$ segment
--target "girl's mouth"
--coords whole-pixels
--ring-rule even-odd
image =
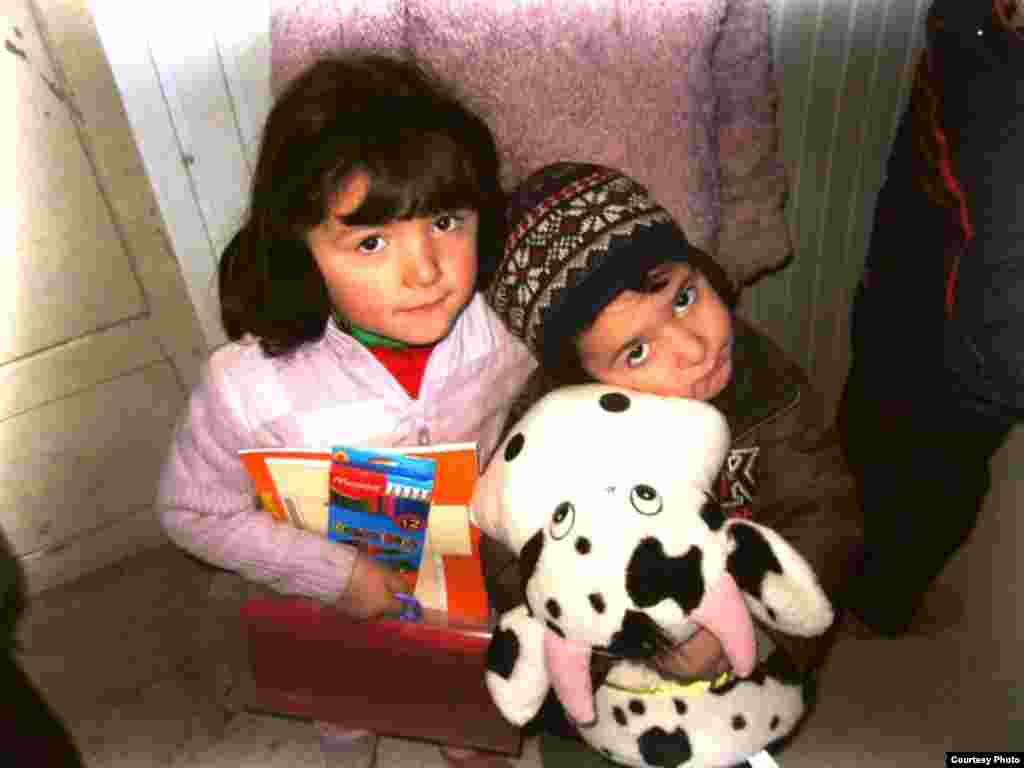
[[[438,308],[443,305],[447,298],[447,294],[435,300],[418,305],[404,310],[405,312],[414,313],[429,311]]]

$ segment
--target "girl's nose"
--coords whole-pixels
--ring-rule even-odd
[[[406,279],[411,286],[428,286],[435,282],[440,277],[441,273],[438,257],[438,246],[429,233],[417,232],[409,239],[406,258]]]

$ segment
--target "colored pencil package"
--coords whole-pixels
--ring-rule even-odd
[[[399,570],[413,588],[422,561],[438,463],[432,458],[404,455],[398,452],[337,446],[332,449],[331,457],[327,536],[331,540],[356,546],[364,550],[372,557]]]

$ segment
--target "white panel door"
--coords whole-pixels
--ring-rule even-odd
[[[241,224],[261,127],[269,107],[269,0],[249,0],[243,3],[199,2],[192,0],[174,3],[125,3],[118,0],[96,0],[90,6],[179,261],[209,347],[224,340],[216,294],[216,264],[222,250]]]
[[[3,5],[6,56],[0,57],[7,117],[0,124],[5,165],[2,213],[4,244],[0,290],[5,322],[0,325],[0,529],[6,551],[17,555],[32,592],[64,582],[166,540],[153,508],[157,479],[174,425],[198,366],[200,336],[172,256],[168,253],[153,199],[84,0],[11,0]]]

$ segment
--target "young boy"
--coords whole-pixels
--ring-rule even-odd
[[[862,535],[852,484],[837,443],[826,437],[805,377],[769,340],[732,315],[724,273],[706,254],[692,247],[670,215],[637,183],[614,169],[578,163],[560,163],[537,170],[516,189],[510,199],[505,254],[487,294],[488,302],[535,355],[541,365],[511,414],[507,429],[535,400],[555,387],[597,381],[661,395],[708,400],[727,416],[734,442],[718,485],[726,512],[749,517],[783,534],[811,564],[834,603],[856,567]],[[655,664],[663,673],[682,679],[712,679],[729,667],[717,639],[704,630]],[[491,593],[500,611],[522,601],[515,555],[488,541],[484,559]],[[819,639],[772,636],[805,676],[820,664],[834,632]]]

